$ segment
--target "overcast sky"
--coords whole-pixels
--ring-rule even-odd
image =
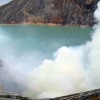
[[[2,5],[7,3],[12,0],[0,0],[0,5]]]

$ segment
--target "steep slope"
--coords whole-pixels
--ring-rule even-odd
[[[51,23],[65,25],[87,25],[92,26],[94,23],[93,15],[95,8],[96,10],[96,5],[99,0],[12,0],[11,2],[7,4],[0,7],[0,23],[10,23],[8,24],[17,23],[24,23],[22,22],[29,23]]]

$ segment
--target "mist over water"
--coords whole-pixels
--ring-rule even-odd
[[[26,26],[22,26],[21,28],[16,27],[14,28],[18,28],[17,35],[10,34],[11,30],[7,31],[7,29],[5,31],[1,26],[0,29],[0,58],[3,62],[3,67],[0,67],[0,86],[2,90],[9,91],[9,90],[18,92],[26,96],[29,96],[33,98],[44,98],[61,96],[70,94],[83,91],[99,88],[100,86],[100,75],[99,77],[100,69],[100,17],[100,3],[98,3],[98,8],[95,12],[94,14],[95,18],[99,21],[97,25],[95,25],[94,30],[95,30],[92,34],[91,40],[90,38],[86,39],[87,36],[81,36],[86,33],[85,32],[81,34],[82,31],[80,27],[81,32],[78,34],[77,33],[75,34],[71,34],[71,28],[68,33],[68,35],[65,34],[68,29],[64,28],[61,31],[58,27],[55,29],[48,27],[50,33],[46,34],[43,36],[38,34],[38,29],[40,29],[42,33],[41,34],[47,31],[39,26],[38,27],[37,31],[35,26],[34,25],[35,29],[31,28],[27,31],[32,30],[32,34],[28,35],[28,34],[23,33],[23,27],[26,28]],[[51,34],[53,31],[56,35],[55,34],[53,38]],[[22,38],[21,35],[20,35],[18,31],[21,31],[22,33]],[[38,44],[38,39],[42,41]],[[63,34],[64,35],[65,38],[62,38]],[[77,38],[74,37],[77,34],[77,36]],[[62,34],[57,34],[60,33],[59,31],[60,31]],[[88,41],[86,43],[86,40],[90,40]],[[47,42],[47,45],[44,43]],[[74,31],[75,33],[75,29],[74,27]],[[72,36],[69,38],[68,36]],[[31,46],[31,51],[30,49]]]

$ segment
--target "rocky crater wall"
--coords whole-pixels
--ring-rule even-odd
[[[30,23],[28,24],[36,23],[47,24],[51,23],[61,25],[80,25],[93,26],[95,22],[94,23],[94,19],[93,14],[97,6],[96,7],[98,0],[12,0],[11,2],[7,4],[0,7],[0,23],[3,24],[13,24]]]

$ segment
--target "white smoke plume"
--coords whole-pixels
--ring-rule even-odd
[[[44,60],[42,64],[37,68],[33,70],[30,74],[29,78],[30,78],[27,85],[28,89],[26,92],[27,95],[28,93],[32,95],[34,95],[30,93],[36,93],[38,98],[42,98],[47,97],[45,98],[52,97],[53,97],[65,95],[81,91],[83,91],[95,88],[95,87],[92,82],[91,77],[89,77],[88,72],[84,65],[82,48],[72,48],[62,47],[56,52],[56,56],[54,60]]]
[[[17,59],[17,63],[14,62],[16,62],[16,58],[15,60],[12,55],[12,50],[7,50],[11,52],[9,52],[9,57],[3,56],[3,58],[2,58],[6,63],[5,67],[2,69],[4,74],[4,71],[6,76],[7,74],[9,78],[13,80],[10,80],[14,82],[19,85],[18,86],[22,87],[22,94],[25,95],[35,98],[45,98],[61,96],[70,94],[83,91],[99,88],[100,88],[100,75],[99,77],[100,69],[100,1],[98,4],[98,8],[95,12],[94,15],[96,19],[98,22],[98,24],[94,26],[95,31],[92,36],[92,40],[84,45],[75,47],[66,47],[64,46],[58,49],[53,55],[53,59],[46,59],[38,66],[37,66],[31,70],[31,71],[27,69],[28,66],[34,66],[34,63],[31,63],[31,65],[30,64],[34,59],[30,57],[34,57],[34,53],[23,55],[19,60]]]

